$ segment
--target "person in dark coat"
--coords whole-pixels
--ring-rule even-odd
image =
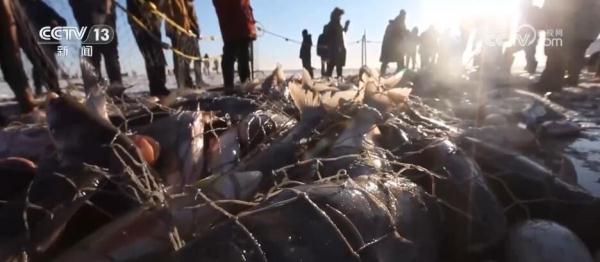
[[[309,73],[311,77],[314,77],[313,72],[311,60],[311,49],[313,44],[312,41],[312,37],[305,28],[302,32],[303,39],[300,51],[300,58],[302,61],[302,65],[304,69],[306,69]]]
[[[104,58],[105,68],[112,87],[122,87],[122,81],[121,70],[118,51],[118,39],[116,33],[113,40],[109,44],[99,45],[93,45],[92,57],[81,57],[87,60],[94,68],[96,72],[89,72],[86,65],[82,63],[82,75],[84,82],[84,87],[87,93],[90,88],[96,85],[98,79],[101,79],[101,71],[100,67],[102,58]],[[88,27],[88,29],[95,25],[108,25],[117,31],[116,22],[116,6],[112,0],[69,0],[74,16],[78,23],[79,27]],[[90,30],[88,30],[83,38],[86,40]]]
[[[48,5],[42,1],[34,0],[21,0],[20,3],[23,10],[28,17],[31,23],[33,32],[27,29],[20,29],[19,33],[20,42],[24,52],[33,65],[32,72],[32,76],[34,81],[35,93],[41,95],[43,86],[55,92],[59,91],[58,74],[58,65],[55,54],[59,45],[58,43],[54,44],[47,43],[42,45],[38,45],[29,38],[31,33],[35,35],[35,40],[40,41],[38,33],[41,28],[47,26],[55,27],[60,26],[66,26],[66,20]]]
[[[438,45],[438,39],[439,37],[436,29],[432,26],[420,35],[420,40],[419,51],[421,62],[421,68],[425,68],[429,66],[437,63]]]
[[[397,65],[397,72],[403,69],[405,64],[404,59],[406,41],[408,37],[408,33],[405,25],[406,13],[403,9],[400,13],[394,20],[390,20],[385,32],[382,44],[382,49],[380,58],[381,66],[381,75],[385,75],[389,63],[394,61]]]
[[[579,81],[579,76],[584,63],[585,51],[596,38],[600,32],[600,23],[598,14],[600,11],[600,3],[595,0],[546,0],[542,8],[544,24],[544,29],[549,30],[563,29],[564,33],[563,37],[557,37],[563,41],[545,40],[553,43],[546,46],[545,51],[547,57],[546,66],[538,82],[534,84],[533,89],[539,92],[558,91],[566,84],[573,85],[577,85]],[[565,72],[569,76],[565,82]]]
[[[346,50],[344,40],[344,33],[348,31],[350,21],[346,21],[343,28],[341,24],[341,19],[344,13],[342,9],[336,7],[332,12],[330,18],[330,22],[326,26],[325,33],[326,31],[326,39],[328,48],[327,61],[327,69],[326,76],[331,77],[333,73],[334,68],[336,68],[337,77],[343,77],[343,68],[346,62]]]
[[[144,3],[137,0],[127,0],[127,7],[132,16],[128,16],[128,21],[131,27],[135,39],[145,62],[146,73],[149,83],[150,95],[162,97],[169,95],[169,91],[166,87],[166,60],[164,56],[161,35],[161,30],[162,20],[158,17],[150,12],[150,3],[157,5],[160,0],[150,0]],[[133,17],[140,19],[136,21]],[[142,23],[141,26],[138,22]]]
[[[328,53],[328,45],[326,37],[327,37],[326,33],[327,27],[327,25],[325,25],[322,32],[319,36],[317,42],[317,54],[320,58],[321,62],[321,76],[326,76]]]
[[[408,36],[406,48],[406,53],[405,57],[406,67],[412,70],[416,69],[417,62],[416,60],[417,50],[419,39],[419,29],[416,27],[414,27]]]
[[[30,113],[35,109],[35,105],[32,92],[29,86],[27,77],[24,70],[22,60],[20,54],[16,22],[13,12],[12,0],[0,0],[0,67],[3,73],[4,79],[12,90],[18,103],[22,113]]]
[[[250,50],[252,42],[256,39],[256,27],[252,9],[250,5],[250,0],[212,0],[217,14],[224,44],[223,51],[223,57],[221,62],[224,81],[224,85],[226,93],[233,93],[234,85],[234,64],[237,60],[238,66],[238,72],[241,82],[247,82],[250,78],[251,74],[250,69]]]

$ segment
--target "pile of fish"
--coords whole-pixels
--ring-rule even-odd
[[[548,168],[508,147],[491,143],[477,133],[452,120],[445,114],[426,105],[416,93],[419,83],[403,72],[386,78],[367,68],[343,81],[312,80],[307,73],[286,79],[279,67],[265,80],[242,85],[240,96],[224,96],[216,91],[179,90],[158,103],[148,98],[109,98],[94,92],[85,101],[68,95],[49,95],[45,123],[13,124],[0,131],[0,260],[5,261],[355,261],[594,261],[592,254],[600,250],[600,200],[572,183],[567,183]]]

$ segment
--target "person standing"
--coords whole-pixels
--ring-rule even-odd
[[[310,76],[314,78],[311,60],[311,49],[313,44],[312,41],[312,37],[305,28],[302,32],[303,40],[301,45],[300,54],[300,59],[302,60],[302,64],[303,68],[307,70],[309,72]]]
[[[162,19],[148,11],[151,9],[150,4],[155,5],[159,4],[159,0],[150,0],[146,2],[141,2],[138,0],[127,0],[127,8],[131,15],[128,20],[139,49],[144,59],[147,77],[149,82],[150,96],[164,97],[169,95],[169,91],[166,87],[166,60],[163,51],[161,32]],[[159,10],[163,7],[159,6]],[[133,19],[134,16],[138,20]],[[138,24],[138,21],[143,24]]]
[[[327,26],[324,26],[323,31],[319,36],[317,42],[317,54],[320,58],[321,64],[321,76],[326,76],[328,53],[328,49],[329,49],[327,45],[326,32]]]
[[[101,69],[100,69],[102,57],[104,58],[105,67],[109,78],[111,87],[122,88],[122,82],[121,69],[119,61],[118,46],[118,41],[117,34],[114,34],[114,38],[110,43],[102,45],[93,45],[92,57],[82,57],[82,75],[86,92],[89,92],[89,89],[96,85],[98,80],[101,79]],[[117,31],[116,24],[116,6],[113,0],[69,0],[74,16],[78,23],[79,27],[84,27],[90,28],[95,25],[107,25]],[[93,72],[89,72],[88,63],[93,67]],[[86,39],[89,33],[89,29],[83,38]],[[82,47],[86,46],[82,43]]]
[[[419,51],[421,62],[421,68],[425,68],[429,66],[437,63],[437,58],[436,60],[437,55],[438,45],[438,35],[436,29],[432,26],[420,35],[420,42]]]
[[[598,17],[600,5],[596,0],[576,0],[572,1],[560,0],[546,0],[542,9],[544,21],[544,26],[547,31],[555,31],[559,29],[564,29],[564,36],[557,39],[545,40],[551,44],[546,44],[545,51],[547,57],[546,66],[538,82],[533,85],[533,89],[539,92],[560,91],[564,84],[577,85],[579,81],[579,77],[583,64],[585,51],[592,42],[597,36],[600,31]],[[568,76],[567,81],[565,81],[565,73],[567,70]]]
[[[20,54],[16,21],[13,12],[12,0],[0,0],[0,66],[5,80],[13,92],[18,103],[21,113],[29,113],[35,110],[35,105],[31,88],[29,86],[27,77],[24,70],[22,60]]]
[[[219,57],[215,57],[213,61],[214,66],[213,69],[218,76],[219,73],[219,68],[221,67],[221,63],[220,62],[222,59],[222,55]]]
[[[230,94],[234,93],[234,65],[237,60],[239,78],[242,83],[247,82],[250,78],[251,74],[250,69],[250,50],[252,42],[257,38],[255,21],[250,3],[250,0],[212,0],[217,14],[224,44],[222,61],[221,63],[224,82],[225,93]]]
[[[575,9],[573,19],[569,20],[571,26],[567,28],[567,37],[570,41],[567,42],[567,52],[568,56],[567,63],[567,75],[566,84],[570,86],[578,86],[581,72],[585,64],[585,57],[586,51],[589,47],[597,38],[600,33],[600,2],[597,0],[575,0],[577,1],[572,1],[578,5]]]
[[[336,68],[336,74],[338,78],[343,76],[343,68],[346,62],[346,50],[344,40],[344,35],[348,30],[350,22],[348,19],[343,28],[341,24],[341,19],[345,11],[337,7],[331,12],[330,21],[326,26],[325,33],[326,31],[326,39],[328,48],[327,61],[327,69],[326,76],[331,77],[333,73],[334,68]]]
[[[203,85],[201,70],[202,64],[198,41],[200,32],[194,7],[193,0],[168,0],[168,14],[179,27],[176,27],[170,23],[166,23],[166,34],[171,39],[172,47],[182,53],[173,52],[174,73],[176,78],[177,84],[179,88],[190,88],[195,87],[191,77],[192,69],[189,65],[193,63],[194,67],[193,71],[197,86]]]
[[[381,75],[385,75],[389,63],[394,61],[397,65],[396,73],[404,68],[405,62],[404,63],[405,42],[408,35],[405,23],[406,15],[405,10],[401,10],[399,15],[394,20],[390,20],[385,32],[382,44],[382,49],[380,57],[381,67],[380,71]]]
[[[210,74],[210,66],[211,66],[210,62],[211,62],[210,58],[208,54],[205,54],[202,61],[204,65],[204,71],[205,75],[209,76]]]
[[[419,33],[419,29],[417,27],[413,27],[413,28],[408,36],[407,43],[406,54],[405,58],[406,62],[406,67],[412,70],[416,70],[417,60],[416,62]]]
[[[537,30],[539,26],[541,14],[541,8],[534,6],[531,0],[524,0],[522,4],[522,20],[521,24],[530,26],[536,30],[536,34],[528,37],[534,37],[531,41],[525,44],[524,49],[526,60],[526,71],[530,74],[534,74],[537,70],[538,62],[536,58],[536,54],[537,46],[539,39],[537,35]],[[524,32],[519,32],[521,37],[523,36]]]

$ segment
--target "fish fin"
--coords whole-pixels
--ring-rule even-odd
[[[86,107],[92,112],[98,116],[110,122],[107,111],[107,103],[106,88],[96,85],[93,89],[92,87],[90,91],[86,96]]]
[[[383,80],[382,83],[385,89],[390,89],[396,87],[404,78],[406,70],[402,70],[394,75]]]
[[[293,81],[290,81],[289,86],[290,95],[296,107],[300,110],[303,115],[307,113],[309,110],[313,110],[321,107],[321,102],[320,98],[318,94],[312,90],[304,88],[303,85]]]
[[[403,104],[407,101],[409,95],[412,89],[408,88],[396,88],[384,91],[374,83],[367,83],[366,88],[365,103],[377,109],[382,112],[388,112],[394,108]]]
[[[311,88],[314,86],[314,82],[308,71],[305,69],[303,69],[302,78],[302,83],[304,87],[308,87]]]
[[[270,89],[271,87],[268,83],[270,78],[268,78],[262,83],[258,81],[260,80],[256,79],[253,80],[242,84],[240,88],[243,93],[248,93],[253,92],[259,88],[260,87],[264,89]]]
[[[273,73],[274,77],[275,75],[275,80],[277,81],[277,85],[281,84],[281,83],[285,82],[285,73],[282,66],[279,63]]]
[[[361,89],[357,90],[350,90],[334,92],[328,92],[321,95],[321,99],[322,103],[327,110],[332,110],[338,108],[340,104],[350,102],[359,104],[363,102],[364,98],[364,90]]]

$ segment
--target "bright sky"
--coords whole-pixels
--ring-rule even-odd
[[[350,29],[346,37],[348,43],[359,40],[366,31],[368,40],[381,41],[388,21],[396,16],[402,8],[408,12],[407,23],[408,27],[418,26],[422,31],[433,23],[441,30],[458,25],[461,20],[476,16],[518,16],[518,0],[368,0],[252,0],[255,18],[268,30],[297,40],[301,40],[301,31],[306,28],[313,36],[314,44],[324,25],[328,22],[329,14],[334,7],[338,6],[346,10],[344,18],[351,21]],[[268,35],[263,35],[255,43],[256,60],[258,69],[269,70],[279,63],[288,69],[296,69],[302,67],[299,58],[299,45]],[[142,59],[132,35],[124,13],[119,11],[117,26],[121,64],[124,72],[135,70],[140,73],[144,72]],[[194,0],[203,36],[220,36],[217,18],[211,0]],[[44,0],[62,14],[68,21],[69,25],[76,25],[67,0]],[[348,68],[356,68],[360,66],[360,44],[348,44]],[[222,42],[201,42],[201,52],[214,56],[221,54]],[[368,44],[368,65],[378,66],[380,44]],[[78,72],[76,54],[71,59],[65,62],[65,66],[72,73]],[[313,50],[313,66],[318,67],[320,63]],[[171,54],[167,53],[167,61],[172,64]],[[116,0],[124,5],[126,0]],[[163,41],[169,42],[168,38],[164,37]]]

